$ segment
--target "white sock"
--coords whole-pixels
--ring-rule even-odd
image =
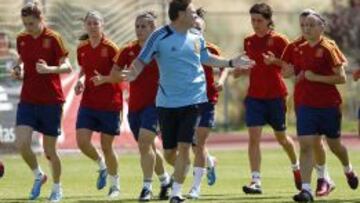
[[[119,180],[120,179],[118,175],[110,175],[108,176],[110,181],[111,186],[115,186],[120,189]]]
[[[98,165],[100,170],[103,170],[107,168],[104,160],[101,156],[97,161],[96,161]]]
[[[143,188],[147,188],[148,190],[152,190],[152,180],[150,179],[151,180],[147,179],[149,180],[144,180],[143,184]]]
[[[208,155],[207,158],[207,167],[210,167],[208,168],[213,167],[215,166],[214,156],[213,158],[211,155],[210,155]]]
[[[260,172],[254,171],[251,173],[252,177],[252,182],[253,182],[258,185],[261,185],[261,181]]]
[[[330,181],[330,177],[328,172],[327,169],[326,165],[316,165],[316,171],[318,178],[322,178],[328,181]]]
[[[52,189],[52,191],[55,191],[60,192],[61,188],[61,183],[54,183]]]
[[[166,172],[163,174],[158,176],[159,180],[161,184],[161,186],[164,186],[169,184],[170,182],[170,177],[168,173]]]
[[[345,173],[349,173],[353,171],[352,165],[350,162],[348,166],[344,166],[344,171]]]
[[[35,179],[41,178],[41,177],[44,173],[39,165],[37,168],[33,170],[33,172]]]
[[[311,184],[309,183],[302,183],[302,190],[305,190],[311,193],[312,194]]]
[[[198,189],[199,191],[201,183],[203,175],[206,173],[206,168],[196,167],[194,167],[194,176],[193,183],[192,187]]]
[[[172,188],[171,194],[170,196],[172,197],[177,196],[181,197],[182,184],[180,184],[176,182],[174,182]]]
[[[297,159],[296,163],[291,165],[291,167],[293,171],[300,170],[300,167],[299,162]]]

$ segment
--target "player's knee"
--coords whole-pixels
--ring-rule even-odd
[[[151,143],[143,142],[138,142],[138,146],[140,153],[149,153],[152,148],[152,147]]]

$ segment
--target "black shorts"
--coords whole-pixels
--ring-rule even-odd
[[[159,119],[160,128],[162,137],[163,147],[165,149],[172,149],[176,148],[178,143],[180,142],[192,144],[196,130],[200,120],[200,104],[191,105],[177,108],[170,108],[158,107]]]

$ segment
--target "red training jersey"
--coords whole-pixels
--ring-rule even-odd
[[[60,58],[67,57],[68,53],[59,34],[52,30],[45,27],[40,35],[36,38],[25,32],[23,32],[18,35],[16,40],[17,44],[17,50],[24,65],[24,76],[20,99],[21,102],[26,102],[34,104],[60,104],[65,101],[63,93],[59,74],[41,74],[36,71],[36,63],[41,59],[45,61],[48,66],[60,66]]]
[[[203,65],[206,81],[207,92],[207,96],[210,103],[216,104],[218,100],[219,94],[218,89],[217,91],[215,81],[214,79],[213,68],[205,65]],[[211,43],[207,43],[206,45],[209,52],[210,53],[219,56],[220,54],[220,49],[215,45]]]
[[[96,71],[103,75],[109,75],[111,71],[114,64],[113,59],[118,52],[118,47],[110,40],[105,37],[102,37],[100,44],[95,47],[92,47],[90,41],[86,40],[82,42],[78,45],[77,52],[77,56],[78,62],[85,76],[85,88],[80,105],[80,106],[102,111],[120,111],[122,107],[122,93],[120,83],[112,84],[106,83],[96,87],[90,79],[94,76]]]
[[[280,58],[284,50],[289,43],[286,37],[280,34],[273,31],[271,31],[262,38],[255,34],[245,38],[244,43],[244,49],[249,58],[255,61],[256,65],[250,69],[250,82],[248,90],[247,96],[259,99],[272,99],[286,96],[287,90],[281,74],[281,67],[274,65],[269,65],[271,66],[265,64],[263,55],[270,51],[274,54],[276,58]]]
[[[143,70],[138,77],[134,81],[130,82],[129,110],[130,112],[134,112],[139,111],[151,105],[155,105],[155,101],[158,87],[159,76],[159,72],[157,64],[155,60],[153,60],[145,66]],[[128,44],[123,48],[121,50],[114,59],[114,61],[120,68],[124,68],[130,66],[132,62],[136,59],[142,49],[137,40]]]
[[[311,46],[306,42],[300,45],[299,50],[300,48],[301,60],[300,67],[302,71],[310,70],[316,74],[328,76],[334,74],[333,68],[341,67],[346,61],[344,56],[333,41],[323,38],[315,46]],[[314,82],[304,79],[303,90],[301,90],[302,94],[299,100],[300,105],[304,105],[316,108],[338,107],[342,103],[341,97],[336,87],[336,85],[332,85],[318,82]]]

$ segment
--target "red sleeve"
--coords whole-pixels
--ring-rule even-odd
[[[287,38],[283,37],[278,37],[278,40],[276,40],[276,52],[278,53],[274,53],[277,58],[280,58],[282,55],[285,49],[289,44],[289,40]]]
[[[83,63],[82,63],[80,55],[80,48],[78,48],[77,51],[77,59],[79,66],[82,66]]]
[[[337,67],[338,67],[344,64],[344,63],[340,56],[339,55],[338,50],[337,52],[336,47],[332,47],[332,48],[325,49],[327,50],[325,55],[326,59],[329,63],[332,68]]]
[[[244,38],[243,47],[243,48],[246,54],[248,52],[247,45],[247,41],[249,40],[245,39]]]
[[[113,60],[115,64],[122,68],[128,65],[129,65],[129,61],[128,48],[124,48],[120,49],[114,57]]]
[[[56,35],[55,37],[54,35],[53,42],[54,47],[53,45],[53,47],[55,51],[55,53],[57,60],[59,60],[64,57],[67,57],[69,53],[67,49],[66,49],[64,44],[63,41],[60,36]]]
[[[292,55],[294,51],[294,46],[293,44],[289,44],[285,49],[283,53],[282,52],[281,60],[286,62],[287,63],[291,64],[293,63],[292,60]]]
[[[16,42],[16,49],[19,56],[22,61],[21,56],[21,52],[20,39],[21,38],[17,37]]]

